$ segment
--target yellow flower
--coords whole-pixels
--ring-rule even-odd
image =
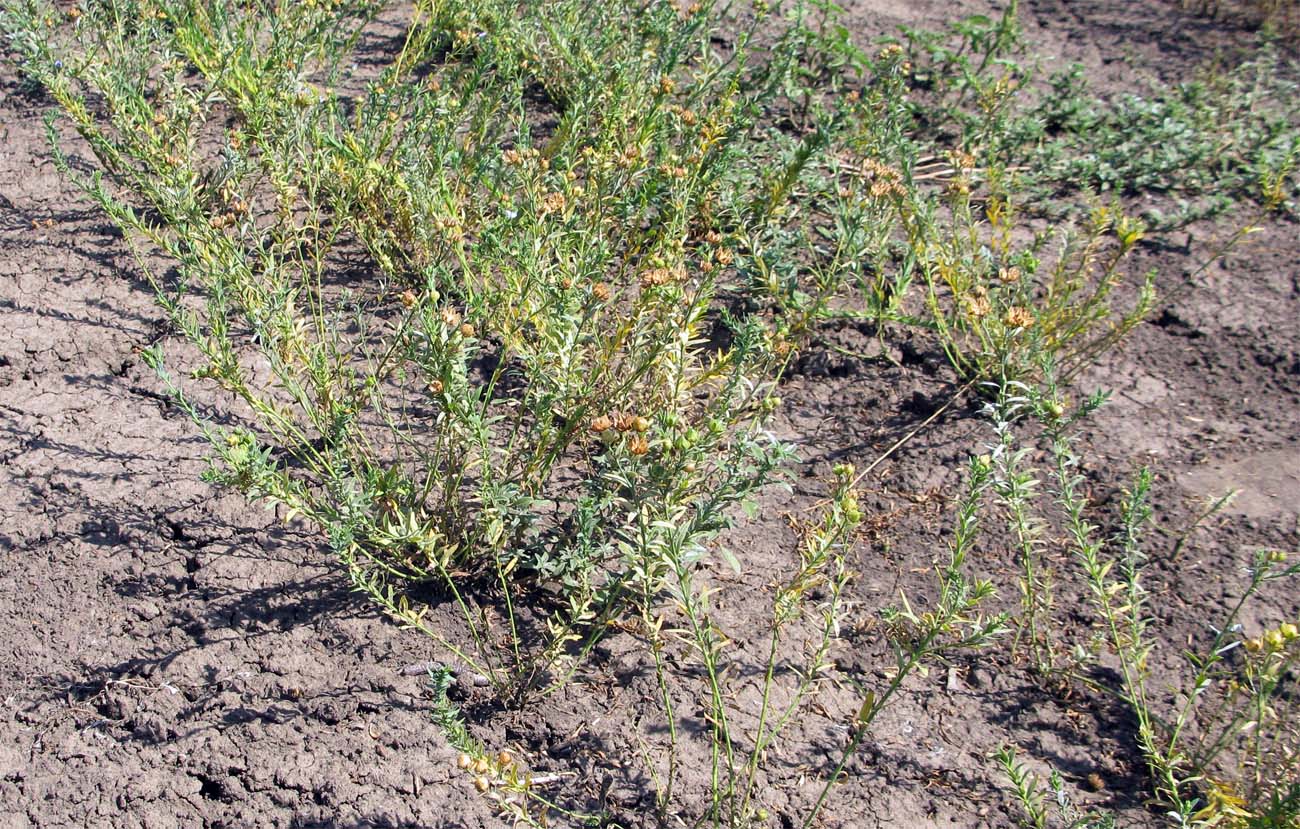
[[[1210,784],[1206,793],[1207,806],[1191,817],[1195,823],[1217,823],[1225,817],[1232,818],[1249,819],[1254,816],[1245,809],[1246,803],[1232,788],[1229,784],[1209,779]],[[1228,821],[1224,825],[1237,825],[1237,821]]]

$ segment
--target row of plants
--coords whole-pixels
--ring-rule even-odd
[[[450,665],[485,676],[500,704],[525,708],[567,686],[611,630],[634,637],[655,677],[667,737],[646,754],[660,824],[684,812],[701,825],[746,826],[772,818],[762,796],[763,767],[790,723],[838,670],[832,658],[851,610],[851,565],[865,472],[837,466],[823,507],[771,588],[765,654],[738,654],[715,610],[715,563],[745,568],[722,535],[798,455],[770,433],[783,374],[835,319],[921,334],[947,357],[962,392],[988,401],[989,446],[973,448],[948,549],[936,552],[934,597],[876,609],[896,660],[884,687],[850,675],[863,691],[841,755],[797,820],[813,826],[880,713],[913,674],[960,653],[1006,641],[1046,683],[1076,683],[1129,704],[1155,797],[1178,825],[1286,825],[1300,810],[1287,708],[1296,652],[1293,623],[1253,637],[1236,625],[1240,604],[1191,663],[1193,675],[1171,707],[1152,684],[1150,615],[1142,582],[1148,475],[1138,476],[1112,536],[1091,524],[1071,435],[1102,397],[1070,407],[1070,382],[1153,309],[1154,274],[1131,278],[1128,261],[1147,233],[1231,209],[1241,221],[1204,258],[1219,256],[1270,214],[1295,212],[1300,131],[1286,70],[1274,51],[1171,92],[1109,100],[1090,96],[1075,72],[1037,80],[1012,4],[1000,18],[970,18],[944,32],[910,32],[864,52],[827,1],[752,3],[421,1],[400,8],[366,0],[88,0],[66,11],[44,0],[5,0],[0,25],[26,79],[58,106],[48,126],[55,161],[129,238],[174,332],[143,355],[213,447],[208,478],[316,525],[354,585],[395,620],[438,641]],[[449,697],[451,667],[433,674],[435,716],[476,786],[519,822],[602,820],[540,787],[515,755],[482,744]],[[1064,529],[1096,617],[1088,638],[1063,636],[1043,547],[1052,521]],[[1005,524],[1020,560],[1019,608],[1002,609],[980,565],[980,525]],[[998,757],[1032,825],[1053,822],[1037,779],[1009,751]],[[737,713],[728,668],[745,658],[762,665],[759,711]],[[682,802],[679,767],[698,740],[710,769],[708,797]],[[1174,215],[1131,216],[1120,196],[1154,191],[1193,200]],[[1241,602],[1297,568],[1264,553],[1252,564]],[[1073,826],[1106,819],[1074,811],[1052,778],[1063,819]],[[94,162],[73,158],[62,124],[72,125]],[[1090,665],[1118,663],[1122,682],[1108,688]],[[376,23],[399,22],[397,45],[377,42]],[[699,715],[682,709],[683,687],[703,700]],[[1036,470],[1031,448],[1043,444],[1052,464]],[[704,724],[698,737],[676,726],[691,715]]]

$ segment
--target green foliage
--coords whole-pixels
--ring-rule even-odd
[[[803,825],[812,825],[884,706],[933,663],[998,642],[1010,628],[1042,678],[1087,679],[1103,645],[1122,668],[1116,695],[1131,707],[1155,794],[1181,825],[1284,826],[1297,815],[1294,622],[1246,638],[1233,611],[1206,651],[1186,655],[1193,674],[1170,713],[1150,688],[1154,638],[1141,537],[1151,476],[1138,475],[1111,538],[1091,524],[1069,429],[1104,397],[1068,412],[1067,383],[1150,312],[1155,274],[1130,282],[1126,260],[1148,233],[1247,205],[1255,215],[1297,211],[1300,128],[1293,70],[1273,50],[1174,87],[1094,96],[1077,69],[1040,81],[1011,3],[1000,17],[970,17],[941,32],[908,31],[868,54],[827,0],[734,7],[715,3],[421,0],[406,11],[369,0],[90,0],[64,13],[48,0],[2,0],[0,27],[28,79],[46,90],[95,159],[70,159],[51,119],[54,160],[128,236],[175,334],[142,355],[212,445],[207,478],[314,522],[357,587],[399,622],[428,634],[516,706],[562,688],[609,629],[634,631],[654,668],[667,728],[662,764],[646,751],[661,823],[677,815],[683,732],[673,694],[685,683],[697,699],[710,761],[709,802],[686,806],[701,823],[737,827],[766,822],[761,769],[792,721],[831,674],[850,576],[845,557],[862,516],[852,467],[837,466],[832,493],[772,593],[756,728],[738,730],[730,669],[742,662],[715,609],[709,563],[747,564],[715,542],[795,455],[768,432],[783,371],[829,320],[852,319],[925,336],[966,384],[987,396],[995,442],[970,462],[951,546],[935,559],[936,598],[878,609],[895,662],[881,687],[864,687],[848,740]],[[520,822],[543,826],[550,811],[589,821],[543,798],[510,752],[488,754],[449,697],[450,669],[431,671],[433,715],[477,789]],[[1020,568],[1018,616],[990,612],[994,583],[976,576],[978,530],[990,500],[1006,513]],[[1031,825],[1106,826],[1110,818],[1079,813],[1054,772],[1045,791],[1009,749],[997,756]],[[1086,643],[1059,630],[1055,597],[1067,583],[1042,554],[1055,525],[1064,527],[1099,628]],[[1267,556],[1255,560],[1242,601],[1295,569]],[[1052,467],[1040,474],[1025,431],[1044,434]],[[376,21],[401,27],[400,46],[375,46]],[[1135,196],[1159,198],[1140,220],[1131,211]]]
[[[1295,215],[1300,186],[1295,170],[1300,159],[1300,123],[1294,67],[1285,64],[1274,48],[1266,46],[1258,55],[1231,68],[1210,67],[1198,79],[1140,93],[1131,92],[1108,99],[1093,98],[1078,66],[1049,79],[1050,90],[1027,115],[1024,128],[1007,137],[1000,149],[1009,163],[1028,166],[1033,191],[1049,198],[1079,190],[1126,195],[1153,194],[1163,198],[1145,219],[1157,228],[1181,225],[1198,218],[1224,214],[1243,201]]]
[[[679,659],[700,669],[704,687],[691,690],[703,703],[710,755],[710,802],[702,819],[714,826],[745,826],[764,821],[768,811],[760,804],[758,776],[769,752],[779,748],[783,731],[813,697],[833,667],[831,655],[846,609],[845,590],[850,577],[844,558],[861,518],[851,465],[837,466],[834,487],[818,521],[803,527],[796,569],[774,587],[765,654],[759,655],[762,674],[757,725],[744,743],[732,723],[736,710],[731,698],[741,686],[727,675],[745,676],[745,658],[755,656],[739,653],[716,619],[710,596],[724,592],[721,586],[710,586],[695,573],[697,558],[674,548],[663,549],[663,560],[670,569],[668,602],[648,594],[642,597],[640,627],[649,642],[669,735],[667,770],[661,776],[651,762],[661,821],[671,813],[675,783],[680,769],[679,753],[685,736],[676,725],[679,715],[670,692],[669,643],[675,640],[687,646]],[[793,674],[792,682],[783,680],[782,674]]]
[[[1224,619],[1211,628],[1212,640],[1181,655],[1187,671],[1176,677],[1172,704],[1163,699],[1166,681],[1156,679],[1161,641],[1153,631],[1152,597],[1144,583],[1148,561],[1142,534],[1153,513],[1149,503],[1152,475],[1141,469],[1124,495],[1114,532],[1105,536],[1091,520],[1071,431],[1075,424],[1103,402],[1099,394],[1071,413],[1063,406],[1055,372],[1047,365],[1042,386],[1002,388],[992,408],[999,438],[994,451],[1014,537],[1025,547],[1020,625],[1036,668],[1120,699],[1136,721],[1134,740],[1148,767],[1154,796],[1179,826],[1286,826],[1300,817],[1296,809],[1298,735],[1292,726],[1294,702],[1290,695],[1300,638],[1294,620],[1247,638],[1237,618],[1266,584],[1300,575],[1300,565],[1286,565],[1284,553],[1258,552],[1247,569],[1248,582]],[[1095,629],[1083,636],[1067,634],[1058,620],[1036,549],[1048,520],[1060,520],[1095,614]],[[1052,494],[1044,495],[1035,472],[1020,469],[1029,449],[1013,437],[1013,425],[1024,430],[1037,421],[1050,448]],[[1006,754],[999,758],[1032,826],[1048,825],[1032,778]],[[1091,676],[1087,668],[1107,653],[1118,663],[1118,684]],[[1073,651],[1073,665],[1057,666],[1067,648]]]
[[[994,756],[1014,790],[1015,797],[1024,813],[1024,819],[1020,821],[1021,825],[1035,829],[1047,829],[1058,826],[1068,829],[1113,829],[1115,822],[1114,816],[1106,813],[1082,813],[1071,801],[1065,791],[1065,784],[1060,774],[1054,768],[1049,774],[1047,786],[1051,796],[1049,801],[1037,775],[1027,769],[1024,764],[1018,761],[1015,750],[1009,746],[1003,746]]]
[[[938,595],[930,610],[917,610],[903,593],[900,605],[881,609],[881,617],[888,630],[888,638],[895,660],[888,682],[880,691],[868,690],[854,719],[851,736],[823,787],[813,808],[802,824],[805,829],[813,825],[828,796],[850,760],[858,750],[876,718],[902,688],[905,681],[914,673],[925,673],[932,664],[942,662],[961,652],[979,650],[992,644],[1007,632],[1008,615],[999,613],[985,615],[984,606],[995,594],[995,587],[990,580],[970,577],[966,559],[974,550],[979,535],[980,506],[990,482],[991,468],[986,458],[973,458],[969,465],[965,491],[957,506],[954,537],[945,561],[936,561],[935,567]]]
[[[745,216],[723,217],[724,204],[783,203],[792,171],[777,186],[731,174],[737,158],[764,159],[772,150],[748,128],[790,77],[806,35],[798,25],[778,24],[777,58],[759,65],[709,46],[714,17],[661,4],[467,4],[439,1],[418,5],[400,52],[368,80],[349,59],[377,7],[347,4],[107,3],[90,6],[72,23],[50,28],[54,7],[26,0],[9,5],[5,24],[29,74],[45,86],[95,152],[100,169],[80,183],[137,244],[161,302],[188,344],[189,386],[219,393],[217,410],[245,424],[228,431],[194,408],[214,446],[213,479],[306,516],[324,529],[358,586],[406,623],[428,628],[407,595],[410,583],[442,583],[465,609],[483,671],[518,694],[546,685],[582,629],[599,630],[638,579],[657,587],[663,569],[642,565],[665,542],[695,549],[729,523],[728,509],[751,494],[790,454],[762,430],[781,363],[761,319],[725,313],[716,297]],[[481,611],[458,586],[482,577],[497,581],[510,602],[510,579],[557,585],[562,603],[540,617],[542,648],[499,655],[487,646]],[[177,269],[175,279],[153,269],[157,251]]]

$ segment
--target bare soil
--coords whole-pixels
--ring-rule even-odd
[[[375,827],[504,825],[454,762],[455,753],[431,722],[423,665],[439,657],[431,643],[393,626],[357,597],[313,532],[200,482],[205,449],[184,415],[169,405],[137,351],[169,333],[124,241],[51,165],[42,120],[51,104],[25,91],[8,65],[0,71],[0,583],[0,826]],[[1084,440],[1090,495],[1105,513],[1137,467],[1150,464],[1157,476],[1150,582],[1159,635],[1175,647],[1199,640],[1240,584],[1239,573],[1254,549],[1300,547],[1300,244],[1296,225],[1279,220],[1194,278],[1206,243],[1231,225],[1198,227],[1143,244],[1133,270],[1156,269],[1163,299],[1155,315],[1078,384],[1112,389],[1112,402],[1089,422]],[[757,521],[741,525],[727,541],[745,563],[741,574],[719,571],[717,605],[740,654],[735,697],[741,729],[754,718],[756,686],[767,585],[788,567],[796,536],[788,524],[820,499],[831,465],[846,460],[864,467],[946,405],[942,412],[864,480],[868,533],[853,552],[855,618],[835,658],[865,688],[878,685],[892,662],[871,619],[903,589],[922,599],[931,589],[931,566],[950,536],[950,509],[966,459],[992,436],[933,346],[904,332],[829,328],[785,382],[780,436],[801,446],[791,494],[772,488]],[[1123,709],[1091,695],[1050,693],[1001,650],[916,677],[880,719],[824,814],[822,826],[1009,826],[1016,816],[990,753],[1012,743],[1039,772],[1052,763],[1078,803],[1118,811],[1123,825],[1155,825],[1130,720]],[[511,748],[531,769],[565,776],[550,792],[570,808],[606,814],[610,824],[648,825],[652,788],[640,747],[663,739],[654,679],[630,635],[611,637],[571,687],[529,710],[503,713],[469,680],[456,689],[477,736],[494,748]],[[1021,3],[1028,41],[1062,61],[1081,61],[1100,89],[1120,90],[1136,76],[1172,82],[1253,36],[1244,28],[1184,12],[1177,1],[1029,0]],[[779,826],[798,825],[842,747],[862,692],[842,682],[828,687],[772,751],[759,797]],[[863,41],[908,25],[935,25],[990,6],[977,0],[857,0],[848,16]],[[981,548],[977,569],[998,582],[1003,602],[1014,602],[1016,570],[1012,547],[993,534]],[[681,796],[686,801],[707,791],[707,759],[698,743],[688,751]],[[1296,618],[1295,595],[1266,596],[1246,625]],[[673,689],[688,739],[702,733],[695,688],[684,681]],[[1242,490],[1227,511],[1192,530],[1178,556],[1174,549],[1211,496]],[[1060,590],[1067,625],[1083,623],[1075,583],[1064,577]]]

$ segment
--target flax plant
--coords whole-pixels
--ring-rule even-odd
[[[843,558],[862,516],[852,484],[852,466],[837,467],[834,488],[819,521],[803,528],[796,569],[774,587],[764,652],[760,656],[760,703],[752,733],[744,736],[734,721],[729,673],[757,655],[738,652],[720,624],[709,598],[724,589],[709,585],[696,573],[704,551],[671,544],[660,547],[658,565],[667,569],[671,603],[668,607],[647,588],[640,606],[640,628],[652,658],[668,731],[666,771],[661,775],[651,761],[661,822],[666,822],[674,797],[685,735],[677,726],[680,713],[671,693],[674,674],[666,662],[672,642],[684,643],[688,660],[701,668],[704,688],[700,689],[708,738],[710,799],[699,821],[710,826],[744,827],[767,814],[757,795],[760,771],[769,752],[779,745],[781,733],[814,695],[832,667],[831,649],[837,640],[846,602],[844,591],[850,577]],[[791,678],[787,646],[796,642],[804,652]]]
[[[996,384],[995,400],[985,407],[985,415],[992,423],[996,438],[989,451],[993,467],[993,488],[1006,508],[1020,567],[1019,586],[1021,606],[1013,652],[1022,648],[1028,653],[1034,670],[1045,677],[1053,673],[1059,644],[1055,641],[1053,616],[1054,608],[1053,587],[1054,575],[1043,555],[1045,522],[1034,510],[1041,482],[1030,465],[1031,447],[1020,445],[1015,433],[1016,421],[1033,410],[1032,388],[1023,383],[1005,378]]]
[[[1141,534],[1152,513],[1149,503],[1151,472],[1141,469],[1124,498],[1117,532],[1106,538],[1089,522],[1069,426],[1075,418],[1048,415],[1047,424],[1058,504],[1062,507],[1073,555],[1084,578],[1104,642],[1119,664],[1120,684],[1114,688],[1099,686],[1125,702],[1136,722],[1135,741],[1146,762],[1154,793],[1175,825],[1288,826],[1300,816],[1300,794],[1295,757],[1300,747],[1288,713],[1294,707],[1285,690],[1294,683],[1297,626],[1292,620],[1248,638],[1238,620],[1243,610],[1267,585],[1300,575],[1300,565],[1287,565],[1284,552],[1259,551],[1245,569],[1246,583],[1224,618],[1209,628],[1209,642],[1181,654],[1188,670],[1171,685],[1175,696],[1171,707],[1161,701],[1165,688],[1155,680],[1154,667],[1160,642],[1152,633],[1151,595],[1143,582],[1148,561]]]
[[[869,732],[876,718],[902,688],[905,682],[913,673],[926,671],[932,663],[940,662],[960,652],[984,648],[1000,638],[1007,630],[1008,617],[1004,614],[984,615],[981,607],[996,593],[992,582],[967,576],[967,558],[974,550],[978,538],[980,506],[991,481],[992,469],[988,459],[981,457],[970,461],[965,492],[958,504],[954,539],[945,562],[936,565],[938,596],[932,609],[917,611],[904,594],[899,605],[882,610],[882,617],[889,630],[889,640],[895,659],[886,687],[880,691],[868,690],[853,720],[850,735],[835,766],[827,778],[814,805],[802,823],[805,828],[812,826],[831,792]]]
[[[356,587],[403,623],[427,632],[514,702],[559,686],[638,592],[663,589],[672,571],[656,564],[665,545],[695,550],[730,522],[733,511],[790,456],[763,428],[776,403],[770,392],[789,355],[764,318],[727,309],[718,292],[734,272],[735,248],[765,220],[723,206],[761,203],[771,212],[793,197],[799,164],[770,181],[736,174],[741,164],[779,154],[752,125],[784,96],[810,42],[803,15],[759,14],[724,53],[710,39],[721,18],[711,5],[471,2],[422,0],[411,10],[401,48],[369,75],[357,60],[379,4],[326,2],[237,4],[221,0],[108,0],[65,15],[43,0],[7,0],[2,23],[28,77],[48,91],[96,159],[91,173],[68,157],[54,125],[50,133],[57,162],[124,231],[179,337],[153,345],[144,356],[213,445],[211,479],[305,517],[322,529]],[[444,603],[459,612],[461,632],[430,612]],[[762,62],[748,41],[768,25]]]

